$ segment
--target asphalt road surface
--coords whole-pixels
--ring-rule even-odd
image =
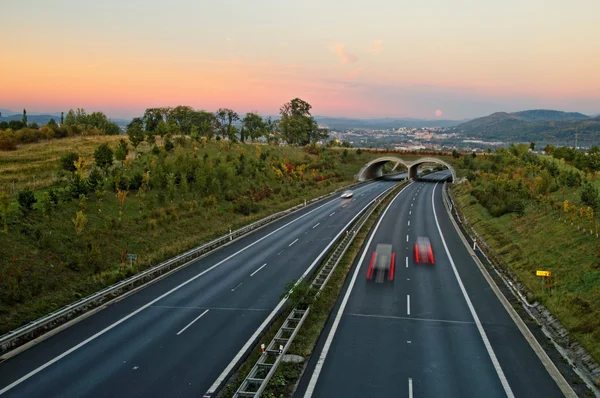
[[[205,257],[159,281],[115,303],[25,351],[0,363],[0,397],[200,397],[211,388],[267,318],[274,313],[286,285],[302,276],[325,250],[362,208],[396,182],[378,181],[358,187],[352,199],[333,198],[318,203],[275,222]]]
[[[354,265],[346,285],[300,383],[295,397],[507,397],[559,397],[563,395],[478,269],[451,223],[442,201],[442,183],[418,181],[409,185],[391,204],[362,256]],[[366,276],[372,253],[378,243],[392,244],[396,259],[394,281],[377,284],[367,280]],[[414,244],[418,236],[429,237],[435,257],[435,265],[414,264]],[[442,235],[456,269],[456,273],[442,241]],[[469,305],[458,281],[459,277],[471,304]]]

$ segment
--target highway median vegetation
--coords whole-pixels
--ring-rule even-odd
[[[589,168],[581,170],[574,166],[578,155],[567,163],[551,156],[539,156],[532,153],[526,145],[521,144],[498,150],[494,154],[463,158],[463,166],[467,181],[453,186],[453,193],[461,210],[473,228],[482,236],[506,267],[532,292],[528,300],[533,301],[538,300],[550,310],[591,355],[600,364],[600,220],[598,216],[600,204],[597,187],[598,180],[596,172]],[[551,270],[550,290],[546,289],[537,274],[537,270]]]

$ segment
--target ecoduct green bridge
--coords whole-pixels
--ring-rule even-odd
[[[384,156],[379,158],[378,158],[371,161],[364,166],[355,177],[360,181],[364,181],[384,176],[383,175],[383,167],[386,163],[391,162],[395,164],[392,170],[396,170],[398,166],[402,165],[406,167],[408,171],[408,178],[412,179],[416,177],[418,168],[420,165],[432,163],[441,165],[447,167],[450,171],[452,175],[452,179],[456,181],[456,173],[452,166],[443,160],[433,157],[424,157],[413,161],[409,161],[393,156]]]

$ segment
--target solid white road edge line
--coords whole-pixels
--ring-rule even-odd
[[[290,247],[298,241],[300,239],[297,239],[295,240],[291,243],[288,245]]]
[[[251,247],[255,245],[270,236],[321,208],[339,200],[335,198],[317,207],[287,223],[229,256],[198,274],[175,287],[129,314],[66,351],[52,359],[28,373],[0,390],[0,396],[26,380],[50,366],[114,328],[149,307],[200,277]]]
[[[486,280],[506,310],[517,326],[540,360],[550,375],[554,380],[563,394],[567,397],[576,398],[577,396],[569,384],[537,340],[517,313],[500,290],[498,286],[472,249],[470,245],[466,240],[452,216],[445,201],[444,206],[456,231],[467,250],[477,265]]]
[[[310,398],[314,392],[317,382],[325,361],[332,342],[340,322],[354,285],[358,276],[362,264],[374,237],[378,229],[388,210],[399,196],[404,192],[406,188],[412,184],[411,182],[403,188],[387,206],[372,232],[359,260],[349,285],[337,313],[320,355],[318,359],[304,395],[305,398]]]
[[[257,329],[219,376],[205,394],[205,395],[210,396],[216,391],[236,365],[245,354],[252,344],[256,341],[258,337],[264,329],[271,321],[285,304],[287,302],[287,298],[283,298]],[[306,270],[302,276],[297,280],[295,285],[299,284],[321,260],[323,256],[327,253],[333,244],[361,214],[362,210],[357,213],[335,237],[331,241],[328,245],[316,258],[313,262]],[[367,207],[382,195],[389,189],[393,188],[393,186],[384,191],[364,206],[363,209]],[[406,186],[400,191],[403,192]],[[407,186],[411,184],[410,182]]]
[[[210,311],[208,309],[206,310],[196,318],[192,321],[186,326],[177,333],[177,335],[180,335],[182,333],[194,323],[208,312]]]
[[[251,277],[255,275],[257,273],[268,264],[266,263],[265,263],[250,275]]]
[[[443,245],[462,293],[480,334],[484,344],[505,392],[509,398],[515,397],[498,360],[484,330],[482,325],[465,288],[454,262],[444,238],[437,216],[434,199],[435,195],[435,191],[439,183],[438,181],[432,191],[432,205],[435,222]]]

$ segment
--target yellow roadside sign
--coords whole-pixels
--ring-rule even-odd
[[[536,272],[536,276],[542,276],[547,277],[551,276],[551,272],[550,271],[546,271],[538,270]]]

